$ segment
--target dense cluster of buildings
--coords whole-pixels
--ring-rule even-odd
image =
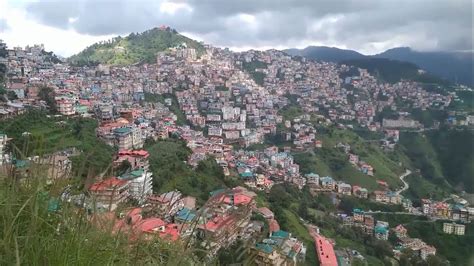
[[[412,238],[408,236],[408,232],[406,228],[402,225],[398,225],[392,229],[392,233],[396,236],[398,240],[398,244],[395,248],[395,256],[399,256],[404,249],[409,249],[415,251],[424,261],[431,255],[436,255],[436,248],[432,246],[427,244],[419,238]]]
[[[354,209],[351,215],[341,215],[341,219],[343,220],[343,224],[348,226],[352,226],[361,228],[363,232],[369,235],[373,235],[376,238],[382,240],[388,240],[389,230],[389,224],[384,221],[376,221],[372,215],[366,214],[363,210],[359,209]]]
[[[141,64],[126,66],[70,66],[44,50],[43,46],[8,49],[8,56],[0,60],[7,65],[6,91],[15,96],[0,102],[0,120],[22,114],[28,108],[46,108],[68,117],[92,117],[98,121],[97,137],[118,150],[112,167],[130,165],[123,173],[102,178],[88,187],[88,195],[70,195],[66,191],[63,198],[93,212],[92,222],[98,225],[111,224],[114,231],[128,234],[131,240],[141,238],[150,239],[157,237],[173,241],[189,237],[212,257],[219,249],[229,247],[238,239],[248,240],[251,244],[251,251],[258,265],[295,265],[303,261],[307,250],[303,243],[288,232],[281,230],[272,212],[267,208],[256,208],[255,192],[247,189],[269,191],[275,183],[292,183],[301,189],[307,185],[312,193],[329,192],[362,198],[371,198],[375,201],[390,204],[402,204],[409,210],[412,203],[388,189],[370,192],[366,188],[337,181],[331,177],[300,173],[300,168],[291,155],[291,149],[322,148],[322,143],[314,123],[357,126],[384,133],[384,147],[393,148],[399,137],[399,128],[421,128],[420,123],[405,116],[396,120],[384,119],[382,123],[375,121],[376,115],[387,107],[402,114],[405,108],[427,108],[444,109],[450,104],[452,96],[427,91],[414,82],[404,81],[395,84],[381,83],[365,70],[357,69],[358,74],[344,78],[340,77],[353,67],[331,63],[296,59],[278,50],[235,52],[205,45],[205,52],[199,54],[194,48],[178,47],[157,54],[155,64]],[[248,188],[238,187],[211,192],[209,200],[203,206],[196,206],[196,199],[176,191],[157,194],[153,187],[153,177],[149,167],[149,153],[142,148],[147,139],[161,139],[173,136],[183,139],[192,152],[186,162],[194,167],[211,155],[221,167],[226,176],[237,175]],[[388,240],[389,223],[374,220],[371,216],[355,209],[352,216],[343,217],[344,224],[356,226],[379,239]],[[471,208],[460,206],[446,207],[441,203],[423,201],[422,210],[426,215],[468,222],[474,215]],[[323,265],[336,265],[332,244],[321,235],[315,234],[315,248]],[[273,145],[256,152],[240,149],[255,144],[262,144],[266,135],[281,133],[285,141],[291,143],[293,147],[279,148]],[[344,149],[350,163],[369,176],[376,175],[375,169],[351,150],[349,145],[340,143],[335,147]],[[401,246],[419,251],[422,259],[437,251],[420,240],[406,238],[400,233]],[[263,216],[270,226],[268,236],[257,242],[252,241],[264,230],[262,222],[251,219],[253,212]],[[58,167],[70,170],[69,153],[51,155]],[[0,164],[11,161],[6,150],[7,136],[0,132]],[[446,224],[445,232],[460,235],[463,231],[459,225]],[[283,113],[296,105],[298,115],[290,117]],[[133,203],[133,208],[121,209],[125,204]],[[405,103],[403,108],[396,106],[396,100]],[[118,210],[122,214],[118,217],[112,213]]]
[[[83,197],[65,195],[66,199],[90,210],[94,213],[92,220],[100,225],[111,224],[115,233],[121,232],[129,235],[131,240],[139,239],[150,239],[157,237],[170,241],[175,241],[179,239],[190,239],[189,243],[197,243],[201,248],[206,250],[209,258],[214,257],[219,249],[229,247],[238,239],[244,240],[250,243],[262,233],[264,225],[262,221],[251,219],[253,213],[258,214],[269,220],[270,227],[268,239],[264,239],[262,243],[253,244],[249,252],[256,252],[255,262],[273,260],[271,261],[293,265],[304,260],[306,249],[303,243],[286,232],[281,230],[272,212],[266,208],[256,208],[255,193],[243,187],[212,191],[209,198],[204,205],[198,207],[196,198],[184,195],[179,191],[175,190],[155,195],[152,183],[152,175],[149,171],[148,152],[141,150],[124,150],[119,152],[114,163],[115,168],[121,165],[128,160],[129,170],[116,177],[108,177],[89,186],[89,196],[85,201]],[[132,203],[137,207],[122,209]],[[112,214],[118,211],[122,214],[118,217]]]
[[[394,234],[398,240],[397,241],[398,244],[395,247],[395,254],[400,255],[403,249],[410,249],[418,253],[421,258],[425,260],[431,255],[436,255],[436,248],[427,244],[418,238],[412,238],[408,237],[407,230],[402,224],[390,229],[388,222],[377,220],[371,215],[366,213],[360,209],[354,209],[351,215],[342,215],[340,216],[345,226],[350,226],[359,228],[366,234],[373,236],[377,239],[382,240],[389,240],[389,234]]]
[[[447,219],[460,222],[465,223],[471,222],[474,218],[474,208],[461,203],[449,203],[442,201],[436,201],[428,199],[421,199],[421,210],[424,215],[437,219]]]

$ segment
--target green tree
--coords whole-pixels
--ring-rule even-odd
[[[372,246],[373,246],[376,256],[380,258],[390,257],[393,255],[392,246],[386,241],[379,240],[375,240]]]
[[[120,163],[120,164],[116,169],[116,175],[120,176],[121,175],[125,174],[127,171],[131,169],[131,165],[129,161],[127,160],[125,160]]]
[[[298,210],[298,214],[301,218],[306,219],[307,219],[309,215],[308,213],[308,209],[306,201],[303,200],[299,205]]]
[[[8,100],[14,100],[18,99],[18,98],[17,94],[13,91],[9,91],[8,90],[7,95]]]
[[[41,87],[39,91],[38,96],[41,100],[45,101],[51,113],[55,113],[57,112],[57,108],[55,98],[55,94],[53,89],[49,87]]]

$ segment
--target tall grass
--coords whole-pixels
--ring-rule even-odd
[[[46,185],[46,180],[38,173],[37,177],[30,175],[28,179],[15,180],[12,176],[4,176],[0,178],[0,265],[142,265],[148,264],[157,265],[182,265],[195,264],[190,252],[184,251],[181,243],[168,243],[160,240],[152,241],[140,241],[132,243],[125,236],[118,234],[112,234],[111,226],[99,229],[91,223],[87,213],[76,207],[63,202],[59,211],[48,211],[48,201],[53,197],[57,197],[64,186],[64,181]]]

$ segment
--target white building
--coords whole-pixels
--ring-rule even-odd
[[[465,225],[461,224],[451,223],[443,223],[443,232],[448,234],[463,235],[465,234]]]
[[[120,179],[127,180],[129,185],[129,194],[131,198],[137,200],[140,204],[144,203],[148,196],[153,193],[152,188],[152,173],[146,171],[142,169],[138,169],[131,172],[120,177]]]
[[[142,131],[139,127],[133,127],[132,130],[132,145],[134,149],[139,149],[143,148],[144,142]]]

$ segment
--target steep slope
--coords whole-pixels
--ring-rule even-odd
[[[354,59],[358,59],[366,57],[366,56],[355,51],[351,50],[340,49],[335,47],[317,46],[309,46],[303,49],[288,49],[283,51],[289,55],[298,56],[302,56],[311,59],[332,62],[339,62],[345,60]]]
[[[401,149],[411,160],[413,167],[419,169],[422,176],[436,184],[443,185],[445,180],[449,182],[454,188],[472,193],[474,189],[472,178],[474,175],[474,166],[473,162],[474,158],[474,146],[473,148],[474,134],[472,131],[466,129],[462,130],[456,129],[441,128],[441,129],[429,132],[425,134],[417,133],[403,133],[400,138]]]
[[[404,168],[398,164],[398,158],[395,160],[381,150],[379,146],[375,143],[368,142],[352,131],[332,128],[328,128],[320,131],[320,138],[323,142],[323,148],[307,152],[297,153],[294,154],[295,162],[299,164],[301,173],[308,173],[312,172],[317,173],[322,176],[328,175],[353,185],[360,185],[371,190],[379,189],[378,180],[387,182],[390,187],[395,190],[401,186],[399,176],[404,172]],[[333,148],[339,143],[350,143],[352,152],[358,155],[360,159],[365,161],[375,168],[375,176],[369,176],[364,174],[355,167],[349,163],[347,154],[341,149]]]
[[[473,85],[474,83],[472,74],[473,72],[473,52],[419,52],[407,47],[402,47],[400,48],[394,48],[373,56],[379,58],[385,58],[410,62],[415,64],[427,71],[453,82],[458,82],[464,84]]]
[[[156,53],[170,48],[179,46],[184,44],[187,47],[196,48],[199,54],[204,50],[203,45],[196,41],[179,34],[176,30],[167,27],[165,28],[156,28],[140,33],[132,33],[126,37],[119,36],[107,41],[97,43],[90,46],[81,52],[69,58],[69,62],[75,65],[95,65],[99,64],[122,65],[132,64],[142,62],[146,62],[150,63],[156,61]]]

